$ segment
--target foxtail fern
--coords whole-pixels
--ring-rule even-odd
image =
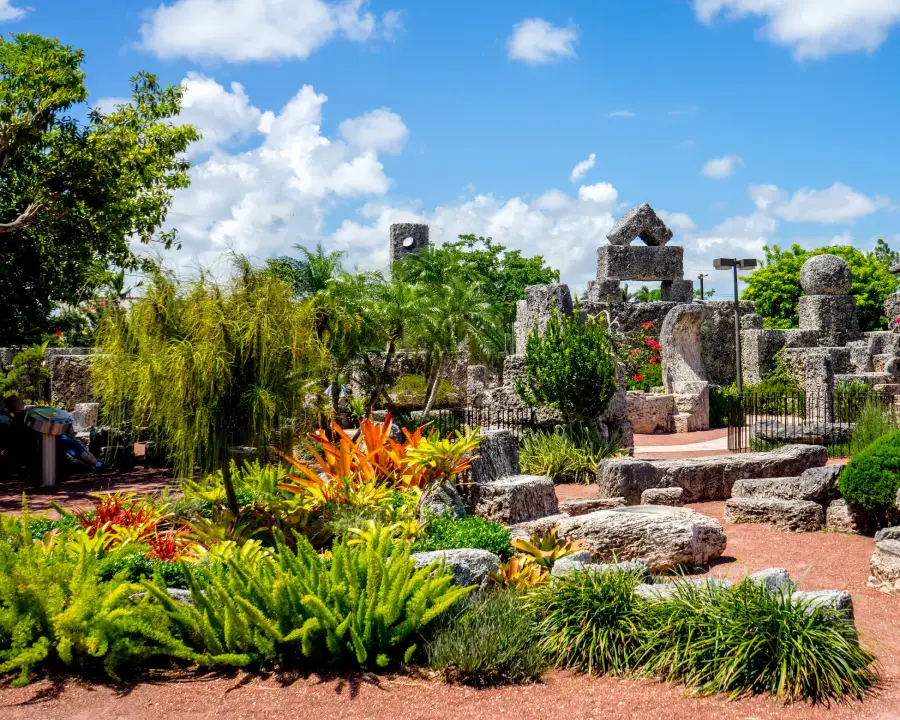
[[[195,568],[189,584],[193,604],[180,604],[170,599],[160,582],[146,581],[145,585],[169,614],[188,644],[196,650],[201,663],[244,665],[344,665],[380,668],[401,660],[408,662],[416,650],[416,634],[471,590],[453,586],[453,573],[437,564],[416,570],[407,544],[380,537],[370,544],[356,546],[343,542],[335,543],[332,560],[327,567],[304,537],[298,535],[296,551],[289,549],[280,537],[274,558],[251,570],[237,555],[220,566]]]

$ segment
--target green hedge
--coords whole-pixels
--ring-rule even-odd
[[[436,518],[428,526],[424,535],[415,542],[412,548],[413,552],[419,552],[468,548],[489,550],[505,560],[511,556],[512,550],[510,543],[510,530],[503,525],[472,516],[458,520],[447,518]]]
[[[874,510],[882,510],[894,507],[900,483],[900,431],[893,431],[881,437],[857,454],[848,464],[840,475],[839,489],[844,499],[850,504]]]

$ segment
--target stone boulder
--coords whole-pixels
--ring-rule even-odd
[[[497,522],[508,524],[514,524],[558,514],[558,505],[553,482],[548,478],[540,476],[520,475],[511,475],[495,481],[470,487],[471,497],[470,506],[473,514]]]
[[[834,465],[808,469],[799,477],[793,478],[741,479],[734,484],[732,491],[732,498],[760,498],[790,500],[805,500],[827,505],[837,494],[837,482],[842,466]]]
[[[726,538],[721,525],[717,520],[688,509],[678,508],[638,506],[599,511],[580,516],[565,518],[559,521],[559,536],[569,540],[582,540],[596,561],[645,559],[653,571],[661,570],[681,565],[703,565],[722,554],[726,546]]]
[[[853,277],[850,265],[842,258],[832,254],[823,254],[812,257],[803,263],[800,275],[800,283],[803,290],[807,295],[824,295],[843,296],[850,295]]]
[[[624,498],[572,498],[558,502],[559,513],[570,516],[577,516],[600,510],[622,507],[626,505]]]
[[[856,534],[871,534],[877,529],[881,518],[875,513],[862,507],[848,504],[844,499],[840,498],[832,501],[828,506],[826,513],[826,529],[833,532]]]
[[[672,427],[672,416],[675,411],[674,397],[670,395],[649,393],[634,391],[628,391],[627,396],[627,414],[635,433],[644,434],[650,434],[670,431]]]
[[[520,474],[519,456],[515,438],[509,430],[489,430],[481,432],[482,440],[479,447],[471,454],[475,457],[468,472],[468,482],[479,484],[490,483],[507,476]]]
[[[655,488],[644,490],[641,495],[641,505],[676,506],[676,507],[684,505],[684,492],[682,488],[674,487],[676,488]]]
[[[426,567],[434,562],[443,560],[444,564],[452,571],[456,584],[463,587],[474,585],[485,587],[490,583],[489,573],[499,571],[500,557],[486,550],[466,548],[415,553],[410,556],[416,568]]]
[[[466,515],[466,510],[454,483],[447,478],[430,484],[423,492],[418,502],[417,509],[417,514],[421,519],[426,519],[430,516],[444,517],[448,516],[454,519],[463,519]]]
[[[796,586],[790,577],[788,569],[783,568],[770,568],[750,574],[746,579],[750,582],[759,585],[764,586],[773,592],[780,592],[784,594],[794,590]]]
[[[827,452],[824,447],[803,445],[789,445],[770,452],[749,453],[684,460],[638,460],[631,458],[614,458],[601,461],[598,465],[597,479],[599,497],[624,497],[629,504],[639,504],[642,491],[651,488],[681,487],[684,491],[684,500],[689,503],[704,500],[728,499],[737,480],[747,478],[799,477],[808,468],[826,466]]]
[[[673,237],[673,233],[658,216],[649,204],[645,203],[628,211],[613,227],[607,234],[607,238],[612,245],[626,246],[639,237],[646,245],[657,247],[665,246]]]
[[[824,522],[824,513],[821,505],[810,501],[772,499],[761,498],[732,498],[725,503],[724,518],[726,522],[734,524],[751,523],[771,523],[782,531],[801,532],[809,532],[821,529]]]
[[[871,560],[870,567],[871,573],[868,584],[885,592],[892,593],[900,593],[900,527],[893,527],[880,530],[875,537],[875,550]]]
[[[792,593],[791,598],[794,603],[803,604],[807,609],[808,613],[818,608],[822,608],[838,612],[848,621],[852,622],[854,618],[854,608],[851,594],[847,591],[833,590],[821,590],[817,591],[797,591]]]

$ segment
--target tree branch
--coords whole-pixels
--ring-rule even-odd
[[[39,218],[38,215],[43,206],[41,202],[32,202],[16,219],[8,223],[0,223],[0,233],[12,232],[26,228],[37,223]]]

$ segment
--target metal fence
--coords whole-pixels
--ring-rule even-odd
[[[442,408],[434,410],[426,416],[420,411],[410,413],[407,420],[416,425],[430,421],[437,430],[442,434],[469,427],[480,427],[484,429],[500,429],[509,430],[520,441],[525,430],[541,428],[535,413],[532,409],[507,409],[467,407],[463,408]]]
[[[728,447],[731,452],[770,450],[788,444],[810,444],[826,446],[831,457],[848,457],[880,435],[900,427],[900,406],[893,395],[877,392],[867,387],[856,387],[851,390],[837,389],[831,392],[761,393],[748,393],[727,397]]]

